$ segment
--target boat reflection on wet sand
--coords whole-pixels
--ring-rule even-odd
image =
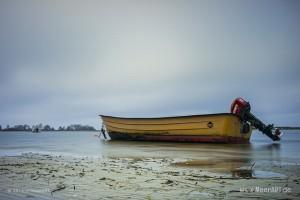
[[[251,154],[254,149],[251,145],[245,145],[232,147],[235,153],[231,156],[224,158],[224,154],[222,157],[218,157],[211,159],[195,159],[183,161],[175,162],[172,164],[176,167],[184,167],[197,168],[212,172],[222,173],[229,174],[234,178],[262,178],[272,176],[270,172],[266,172],[258,170],[255,170],[255,163],[256,165],[255,156]],[[268,153],[269,158],[275,157],[275,161],[278,156],[280,149],[280,143],[274,143],[270,144],[264,145],[257,149],[256,150]],[[281,174],[273,173],[272,174],[277,177],[281,177]]]
[[[279,157],[280,143],[266,144],[258,147],[251,144],[238,144],[234,145],[224,144],[201,144],[179,143],[159,143],[147,142],[125,141],[110,141],[107,145],[103,145],[103,153],[110,157],[114,157],[118,154],[118,157],[131,157],[137,159],[142,159],[146,157],[163,158],[171,158],[173,161],[170,166],[177,168],[194,168],[214,173],[223,174],[235,178],[261,178],[270,176],[270,174],[256,168],[258,162],[262,162],[266,157],[270,161],[277,161]],[[273,174],[276,176],[281,176],[277,174]],[[130,148],[134,145],[134,149]]]

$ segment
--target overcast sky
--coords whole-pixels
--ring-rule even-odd
[[[33,124],[40,123],[56,126],[77,123],[92,125],[99,129],[100,125],[99,114],[133,117],[147,117],[228,112],[232,100],[240,95],[251,103],[253,113],[267,123],[278,125],[300,125],[300,1],[253,0],[235,1],[148,0],[130,1],[125,0],[89,1],[37,1],[0,0],[0,123],[3,128],[7,124]]]

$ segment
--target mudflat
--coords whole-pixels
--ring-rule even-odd
[[[230,174],[224,171],[226,165],[225,160],[178,160],[170,158],[144,157],[101,157],[97,158],[47,155],[48,154],[26,153],[16,156],[0,156],[0,199],[175,199],[237,199],[242,197],[251,199],[255,198],[262,199],[300,199],[300,167],[298,163],[273,163],[269,162],[257,164],[253,163],[248,166],[239,167],[239,160],[231,161]]]

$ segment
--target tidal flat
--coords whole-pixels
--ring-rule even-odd
[[[283,165],[274,163],[271,165],[265,164],[241,168],[237,168],[231,173],[222,173],[221,163],[205,161],[179,161],[168,158],[155,158],[145,157],[127,158],[123,157],[99,158],[60,156],[55,156],[43,154],[28,153],[18,156],[2,156],[0,159],[0,199],[176,199],[237,199],[241,198],[256,199],[300,199],[300,173],[298,164],[288,164]],[[255,171],[260,172],[256,174]]]

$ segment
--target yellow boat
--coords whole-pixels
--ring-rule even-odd
[[[197,115],[185,116],[170,117],[154,118],[125,118],[101,115],[100,115],[103,121],[103,125],[112,140],[131,140],[154,141],[192,142],[203,142],[226,143],[248,143],[252,132],[251,127],[240,119],[238,116],[230,113],[222,113],[218,114]],[[105,131],[103,131],[104,135]]]

